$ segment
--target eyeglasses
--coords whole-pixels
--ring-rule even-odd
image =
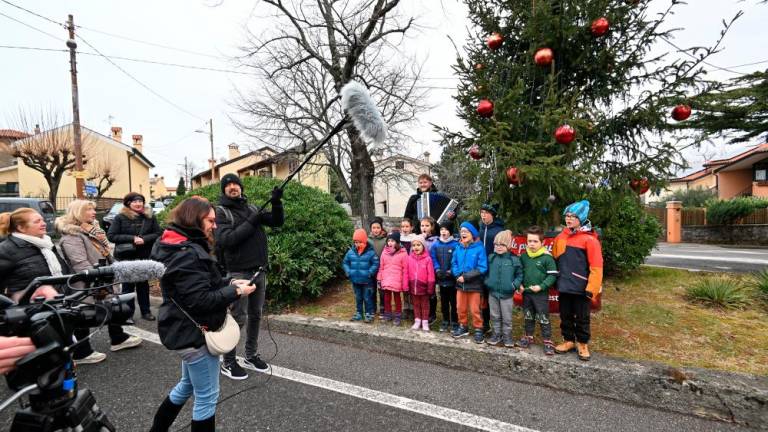
[[[573,218],[578,219],[578,217],[576,215],[569,213],[568,212],[565,216],[565,218]]]
[[[507,247],[507,245],[506,244],[498,243],[494,243],[494,246],[500,247],[499,246],[503,247]]]

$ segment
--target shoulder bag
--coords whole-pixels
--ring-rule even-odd
[[[130,243],[120,243],[115,245],[114,250],[114,257],[120,260],[124,260],[133,258],[137,250],[136,245],[132,242]],[[139,237],[143,233],[146,221],[146,217],[142,222],[138,235]]]
[[[240,338],[240,329],[237,323],[227,310],[225,320],[221,328],[216,331],[211,331],[205,326],[199,324],[182,308],[171,297],[171,300],[195,325],[202,333],[205,339],[207,348],[210,354],[216,356],[222,355],[231,351],[237,346]]]

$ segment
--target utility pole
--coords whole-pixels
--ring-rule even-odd
[[[67,27],[69,38],[66,44],[70,52],[70,62],[73,114],[74,153],[75,157],[75,171],[74,175],[76,180],[76,195],[78,199],[84,199],[85,181],[85,173],[83,169],[82,147],[80,123],[79,110],[79,102],[76,63],[76,52],[77,44],[75,40],[75,31],[73,15],[68,15]]]
[[[211,173],[212,183],[216,181],[216,174],[215,172],[216,162],[214,154],[214,147],[213,134],[212,119],[209,119],[209,137],[211,149]]]

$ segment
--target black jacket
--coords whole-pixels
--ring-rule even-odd
[[[282,201],[273,202],[271,212],[265,212],[258,214],[255,206],[249,206],[245,197],[233,199],[223,195],[220,199],[220,207],[224,207],[228,212],[216,206],[216,222],[217,228],[214,233],[217,257],[227,271],[251,271],[261,266],[267,267],[268,261],[267,236],[262,226],[279,227],[285,222]]]
[[[133,211],[126,207],[115,217],[111,225],[107,234],[108,240],[116,245],[123,243],[133,243],[134,237],[138,236],[144,240],[144,244],[136,247],[136,253],[132,255],[129,259],[146,259],[150,256],[153,245],[159,237],[162,231],[154,215],[140,214]],[[126,259],[124,256],[119,259]]]
[[[34,278],[42,276],[51,276],[47,263],[40,249],[28,242],[9,235],[5,240],[0,243],[0,286],[9,293],[23,290]],[[67,264],[61,257],[61,255],[54,245],[54,251],[59,259],[63,274],[71,273]]]
[[[171,224],[153,248],[151,258],[166,265],[166,271],[160,282],[163,300],[159,310],[158,329],[161,342],[167,349],[199,348],[205,344],[204,336],[191,320],[172,302],[171,298],[190,315],[198,323],[213,331],[218,330],[224,324],[228,306],[238,298],[236,288],[223,279],[217,263],[210,254],[207,240],[201,231],[196,229],[184,228]]]
[[[438,192],[437,188],[433,184],[428,192],[430,193],[430,212],[429,216],[436,220],[438,219],[450,202],[450,198],[442,193]],[[418,219],[418,214],[417,203],[422,194],[421,190],[417,189],[416,193],[411,196],[407,202],[404,214],[404,218],[407,218],[411,220],[413,225],[413,232],[416,234],[420,234],[420,222]],[[438,232],[433,234],[439,235],[439,227]],[[458,207],[457,209],[454,213],[458,212]]]

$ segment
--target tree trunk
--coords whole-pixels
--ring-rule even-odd
[[[352,154],[351,159],[351,193],[352,197],[350,202],[353,214],[359,216],[363,227],[375,214],[375,210],[373,186],[375,169],[369,153],[365,144],[360,138],[358,132],[351,127],[347,132],[351,145]]]
[[[57,201],[58,189],[61,179],[56,177],[50,177],[46,176],[45,179],[49,187],[49,192],[48,197],[52,204],[55,210],[59,210],[57,206]]]

